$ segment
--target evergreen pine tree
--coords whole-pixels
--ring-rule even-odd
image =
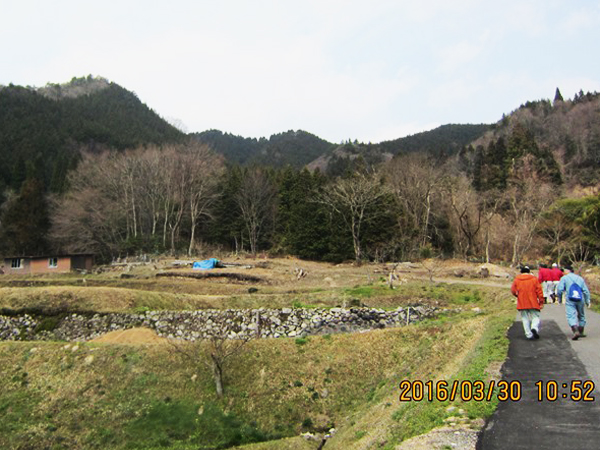
[[[558,87],[556,89],[554,100],[554,104],[556,104],[558,102],[563,102],[564,100],[560,91]]]
[[[285,202],[289,209],[285,216],[287,220],[285,236],[285,241],[290,252],[298,257],[306,259],[323,260],[331,251],[331,239],[332,235],[327,211],[323,206],[312,201],[313,195],[317,187],[325,180],[317,173],[313,175],[305,169],[294,177],[293,183],[289,186],[288,194],[289,198]]]
[[[214,219],[208,231],[209,234],[213,240],[230,248],[236,250],[242,250],[243,242],[244,224],[238,207],[235,198],[240,189],[242,176],[242,169],[236,165],[227,169],[221,181],[220,186],[221,197],[215,206]]]
[[[36,178],[28,178],[23,184],[20,194],[7,206],[2,218],[2,242],[4,253],[14,255],[41,255],[48,251],[46,236],[50,227],[50,223],[47,203],[42,182]]]
[[[479,192],[485,189],[487,183],[483,178],[484,154],[483,145],[478,145],[475,151],[475,156],[473,164],[473,169],[472,173],[473,179],[473,186],[475,190]]]

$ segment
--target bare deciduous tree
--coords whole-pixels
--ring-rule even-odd
[[[184,219],[190,226],[188,253],[193,249],[198,222],[202,216],[210,216],[210,207],[216,198],[216,177],[223,168],[222,160],[204,146],[192,143],[163,147],[142,148],[122,153],[84,154],[78,169],[69,176],[70,191],[55,203],[53,235],[57,244],[87,251],[114,254],[125,239],[157,235],[160,222],[162,225],[162,239],[165,248],[169,234],[171,251],[175,250]]]
[[[540,233],[546,241],[553,256],[556,261],[561,261],[567,254],[571,252],[571,249],[575,244],[584,234],[580,224],[575,221],[569,211],[561,204],[557,204],[544,213],[539,225]]]
[[[360,264],[362,259],[361,237],[362,227],[367,217],[368,209],[372,206],[388,192],[377,174],[359,173],[350,178],[341,178],[321,191],[315,200],[325,205],[331,210],[340,214],[352,234],[355,257],[356,264]],[[371,214],[375,214],[379,211],[375,210]]]
[[[251,253],[256,256],[258,249],[258,242],[264,229],[265,224],[272,219],[275,209],[276,190],[273,184],[269,179],[265,171],[257,168],[253,168],[248,170],[244,173],[240,189],[235,198],[242,215],[250,241]]]
[[[252,340],[260,336],[260,318],[257,316],[255,320],[255,331],[241,335],[236,332],[234,337],[231,332],[234,331],[231,326],[225,326],[214,330],[211,336],[202,341],[193,343],[171,340],[170,343],[176,351],[188,358],[196,364],[202,364],[210,371],[215,387],[216,393],[219,398],[223,397],[225,393],[224,375],[227,363],[246,348],[246,344]]]
[[[392,191],[396,195],[406,214],[418,232],[417,240],[419,248],[425,246],[431,242],[430,227],[435,198],[440,191],[444,181],[443,169],[436,166],[427,156],[420,154],[412,154],[396,158],[390,162],[385,171],[386,179]]]
[[[446,189],[454,219],[455,226],[464,257],[469,257],[476,248],[477,240],[478,235],[481,229],[482,211],[480,207],[478,195],[471,186],[470,182],[465,175],[461,175],[447,179]]]
[[[51,236],[57,247],[69,252],[93,252],[103,257],[114,254],[117,250],[117,242],[125,238],[123,231],[126,213],[118,179],[111,156],[105,153],[100,155],[84,155],[77,170],[69,176],[70,190],[62,197],[54,200]]]
[[[196,227],[199,219],[204,216],[211,217],[210,212],[210,208],[218,197],[217,186],[216,179],[223,169],[223,165],[222,158],[218,157],[205,145],[196,144],[194,145],[189,145],[184,148],[182,156],[184,165],[188,173],[187,183],[190,220],[190,241],[188,249],[188,255],[191,255],[194,247]]]
[[[499,213],[501,206],[505,203],[506,197],[499,191],[494,189],[481,194],[480,207],[482,211],[482,215],[484,230],[485,262],[490,264],[490,250],[492,235],[492,230],[495,218]]]
[[[552,189],[550,185],[541,183],[533,178],[528,178],[518,182],[513,182],[507,190],[507,196],[509,207],[509,218],[512,225],[513,240],[511,264],[518,264],[522,257],[527,251],[531,245],[533,238],[538,230],[538,226],[542,218],[542,213],[553,201]]]

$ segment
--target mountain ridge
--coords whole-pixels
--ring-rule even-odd
[[[186,134],[175,128],[140,100],[136,94],[104,78],[89,75],[63,84],[48,83],[45,87],[0,86],[0,185],[17,189],[33,166],[47,166],[41,170],[46,185],[63,186],[65,181],[52,179],[63,177],[75,165],[80,150],[99,151],[103,149],[121,150],[152,144],[160,145],[190,138],[208,145],[232,164],[284,167],[319,169],[332,175],[339,175],[350,168],[356,159],[360,159],[371,165],[386,161],[397,155],[415,152],[424,152],[439,158],[459,155],[468,169],[472,171],[477,147],[480,152],[490,152],[489,143],[508,138],[517,123],[529,130],[541,149],[550,153],[561,167],[562,174],[568,177],[578,170],[583,172],[583,184],[593,183],[600,175],[600,131],[598,107],[600,102],[596,93],[577,93],[572,100],[564,100],[558,91],[554,102],[541,100],[526,103],[493,124],[445,124],[431,130],[377,143],[346,142],[337,145],[303,130],[291,130],[259,138],[248,138],[213,129]]]

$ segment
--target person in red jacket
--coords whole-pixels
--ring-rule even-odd
[[[537,278],[531,274],[528,266],[521,267],[521,274],[516,277],[513,282],[511,288],[511,292],[517,299],[517,308],[520,312],[525,333],[527,339],[531,340],[535,339],[539,339],[539,332],[541,323],[540,316],[540,312],[544,304],[544,298],[542,288]]]
[[[550,298],[552,299],[552,303],[558,302],[560,305],[562,302],[562,296],[559,296],[557,291],[558,285],[560,281],[564,274],[562,270],[559,268],[557,263],[553,263],[548,275],[549,277],[548,288],[550,291]]]
[[[549,303],[549,299],[551,298],[550,283],[551,269],[548,268],[546,264],[540,264],[538,272],[538,280],[542,287],[543,294],[545,301],[545,303]]]

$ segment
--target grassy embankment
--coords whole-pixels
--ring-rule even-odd
[[[199,359],[193,360],[179,354],[170,344],[141,346],[92,343],[28,342],[0,343],[0,376],[3,386],[0,395],[0,448],[134,448],[222,448],[233,445],[295,435],[304,431],[323,431],[335,425],[339,433],[326,445],[328,449],[366,448],[375,442],[385,448],[441,424],[448,415],[446,402],[398,402],[400,380],[489,379],[506,353],[505,331],[515,314],[507,293],[489,288],[411,283],[394,292],[377,285],[351,289],[313,288],[295,292],[273,290],[258,296],[248,294],[242,286],[237,294],[214,297],[212,307],[321,305],[336,306],[341,300],[357,299],[371,306],[392,307],[423,301],[465,309],[462,313],[448,315],[413,326],[349,335],[251,341],[240,355],[234,358],[225,371],[226,395],[222,401],[215,396],[210,373]],[[115,287],[48,286],[0,289],[0,307],[60,306],[86,310],[125,311],[141,308],[182,309],[207,306],[195,302],[207,296]],[[247,446],[251,449],[308,449],[316,446],[297,437]],[[482,417],[493,411],[494,403],[455,402],[471,420]]]

